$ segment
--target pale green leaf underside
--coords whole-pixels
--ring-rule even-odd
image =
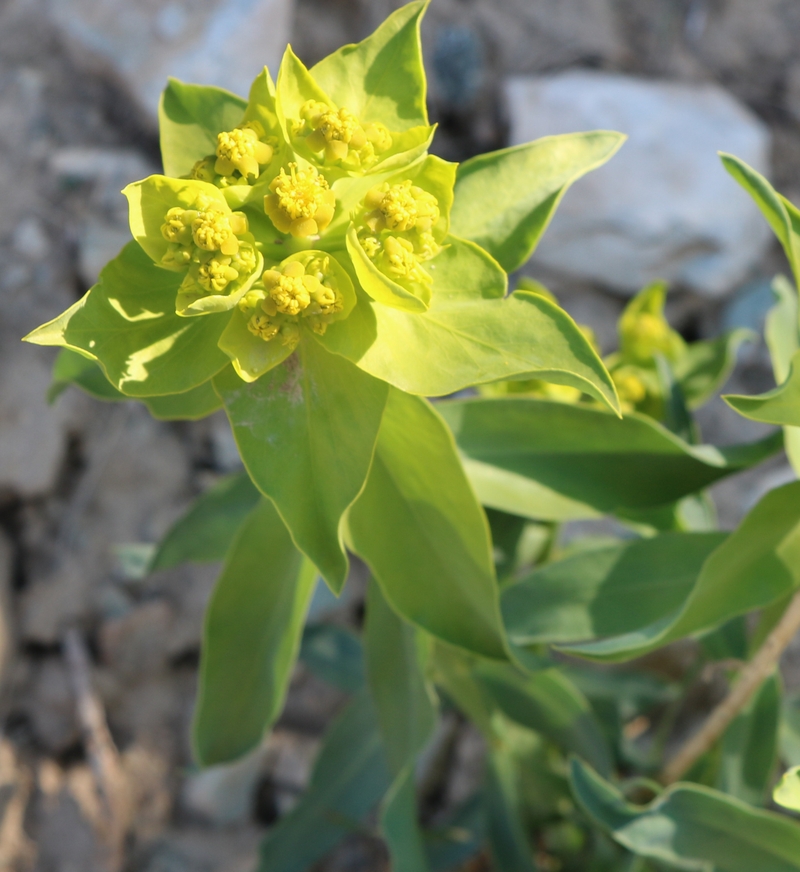
[[[608,130],[546,137],[532,142],[473,158],[460,165],[456,185],[456,194],[451,217],[451,232],[476,242],[492,254],[508,272],[514,271],[530,257],[568,187],[583,175],[600,166],[614,155],[627,137]]]

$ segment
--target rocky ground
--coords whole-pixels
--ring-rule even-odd
[[[239,766],[202,773],[193,772],[187,734],[194,695],[202,613],[215,569],[184,569],[141,580],[130,569],[131,551],[118,546],[156,541],[194,497],[238,462],[229,432],[220,416],[193,425],[155,423],[139,405],[104,406],[70,391],[49,408],[45,402],[52,353],[18,343],[20,336],[77,300],[125,238],[125,213],[119,190],[126,182],[159,168],[151,98],[153,69],[196,69],[208,44],[235,58],[244,18],[225,30],[221,16],[228,8],[278,23],[264,43],[273,63],[283,23],[290,25],[294,47],[309,64],[344,42],[364,37],[397,4],[396,0],[299,0],[295,2],[188,0],[166,4],[43,0],[0,0],[0,410],[0,870],[51,872],[121,868],[145,872],[232,872],[251,868],[258,838],[301,790],[325,725],[343,698],[298,667],[286,712],[263,750]],[[438,152],[454,160],[506,144],[510,120],[503,84],[508,75],[551,73],[575,67],[722,85],[765,123],[771,136],[772,178],[797,201],[800,190],[800,6],[784,0],[434,0],[425,28],[432,113],[440,123]],[[767,281],[784,263],[770,246],[724,294],[708,299],[690,287],[677,288],[670,306],[677,326],[692,338],[741,324],[759,329],[770,300]],[[613,288],[553,273],[548,280],[577,319],[592,324],[606,349],[613,344],[615,320],[624,302]],[[780,459],[715,488],[722,523],[731,527],[764,490],[786,480],[789,467]],[[444,790],[453,799],[467,794],[480,767],[480,747],[469,729],[451,731],[453,768]],[[701,414],[705,438],[722,443],[751,438],[761,433],[716,402]],[[325,870],[377,870],[385,863],[378,845],[364,838],[345,845]],[[750,392],[771,386],[764,347],[752,345],[743,355],[730,387]],[[106,769],[92,769],[85,731],[91,725]],[[337,620],[355,621],[357,595],[340,608]],[[151,54],[126,55],[135,38],[148,44]],[[95,37],[103,26],[115,30],[105,43]],[[228,66],[231,81],[251,73]]]

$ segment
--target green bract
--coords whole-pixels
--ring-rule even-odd
[[[346,513],[366,485],[390,386],[411,394],[435,396],[500,379],[533,377],[571,386],[618,410],[615,387],[598,355],[568,315],[541,297],[521,292],[506,298],[506,268],[523,261],[534,248],[561,194],[572,181],[609,158],[624,138],[609,132],[558,137],[492,155],[467,167],[457,185],[457,166],[427,153],[434,132],[427,119],[419,29],[426,2],[413,2],[395,12],[368,40],[342,49],[308,70],[288,47],[274,85],[266,68],[254,81],[247,101],[222,90],[170,81],[159,109],[164,172],[126,187],[133,240],[107,268],[82,301],[26,338],[33,343],[61,346],[98,364],[116,394],[145,398],[205,391],[190,401],[161,404],[188,417],[222,399],[253,482],[275,505],[293,540],[336,590],[348,571],[343,536]],[[72,364],[70,380],[89,384],[90,373]],[[451,212],[457,206],[459,236],[450,233]],[[396,438],[388,432],[403,423],[385,423],[385,444]]]

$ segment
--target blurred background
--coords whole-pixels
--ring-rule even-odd
[[[51,352],[19,343],[19,338],[78,299],[128,237],[122,186],[160,168],[155,110],[167,74],[244,93],[264,62],[274,73],[287,40],[309,66],[342,44],[366,37],[400,2],[376,0],[0,0],[0,649],[0,870],[183,872],[230,872],[252,868],[258,839],[303,789],[322,732],[344,697],[298,666],[286,712],[262,750],[237,766],[194,772],[187,738],[196,681],[202,614],[217,568],[186,568],[142,579],[141,558],[198,493],[238,465],[237,455],[223,416],[192,424],[155,423],[138,404],[102,405],[71,390],[47,406]],[[525,273],[546,283],[578,321],[592,325],[605,352],[615,348],[616,319],[627,298],[649,279],[671,281],[668,311],[673,324],[690,340],[742,325],[760,331],[771,301],[770,279],[786,267],[759,214],[719,165],[716,150],[732,151],[766,174],[792,200],[800,203],[800,5],[792,0],[433,0],[423,26],[431,115],[440,125],[433,151],[453,160],[545,135],[601,127],[623,130],[630,141],[609,165],[575,185]],[[113,834],[75,713],[89,669],[114,746],[108,747],[124,810],[125,832]],[[722,526],[731,528],[764,491],[793,477],[780,457],[713,490]],[[481,744],[467,728],[447,733],[448,774],[439,787],[441,806],[460,802],[473,790],[481,769]],[[765,432],[716,401],[699,413],[704,439],[718,444],[751,439]],[[745,347],[728,389],[752,393],[773,386],[765,347],[756,341]],[[320,870],[381,870],[386,860],[370,838],[355,838]],[[316,612],[345,623],[358,619],[357,583],[339,605],[317,598]],[[110,838],[125,847],[111,867],[98,857]]]

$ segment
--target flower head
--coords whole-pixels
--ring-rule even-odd
[[[301,120],[294,124],[293,131],[296,137],[302,138],[309,149],[316,154],[328,165],[340,165],[347,169],[367,169],[376,162],[380,154],[391,148],[393,138],[384,124],[372,123],[362,126],[356,116],[345,107],[336,108],[316,100],[309,100],[300,109]]]
[[[312,167],[302,169],[295,163],[290,163],[288,175],[283,167],[269,186],[271,193],[265,196],[264,203],[265,212],[278,230],[283,233],[289,233],[295,237],[308,237],[323,232],[333,218],[335,206],[335,195],[329,188],[327,181]]]
[[[258,178],[261,166],[269,164],[274,154],[274,148],[270,144],[259,139],[259,132],[254,126],[243,126],[230,131],[219,133],[217,138],[216,159],[213,171],[222,176],[230,176],[237,171],[245,179]]]

